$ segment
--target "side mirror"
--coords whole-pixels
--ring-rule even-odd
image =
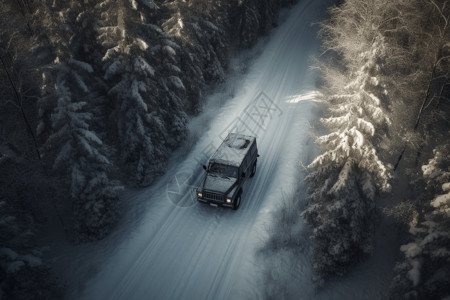
[[[205,165],[202,165],[203,168],[206,172],[207,168]]]

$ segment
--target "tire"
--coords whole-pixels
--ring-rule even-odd
[[[239,193],[239,194],[236,199],[236,200],[233,204],[233,205],[232,209],[235,210],[236,210],[240,207],[241,199],[241,193]]]
[[[250,175],[250,177],[253,177],[255,175],[256,171],[256,160],[254,164],[253,163],[252,171]]]

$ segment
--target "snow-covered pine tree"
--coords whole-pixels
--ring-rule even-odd
[[[260,16],[259,12],[256,8],[255,1],[248,0],[246,1],[242,1],[242,4],[238,11],[239,16],[237,22],[237,28],[238,34],[240,38],[240,42],[242,47],[249,47],[255,42],[258,35],[260,24],[259,23]],[[257,28],[258,30],[254,30]]]
[[[376,213],[375,197],[378,193],[390,190],[391,166],[385,162],[389,128],[391,124],[387,109],[390,100],[383,68],[383,63],[390,51],[382,34],[395,18],[395,8],[389,0],[377,1],[347,0],[337,7],[330,8],[331,18],[322,24],[323,51],[332,55],[327,64],[319,66],[324,84],[322,90],[329,103],[329,116],[320,120],[328,130],[326,134],[317,138],[317,143],[324,151],[308,166],[313,170],[307,178],[309,184],[308,203],[303,215],[313,230],[312,238],[316,245],[314,256],[314,267],[319,277],[336,274],[342,274],[364,254],[372,253]]]
[[[271,26],[276,25],[278,12],[281,6],[281,1],[277,0],[268,0],[264,1],[250,0],[241,0],[233,9],[232,16],[234,24],[234,34],[238,37],[237,41],[239,41],[239,46],[245,48],[252,46],[256,41],[259,35],[266,32]]]
[[[41,91],[37,104],[38,108],[39,122],[37,126],[37,131],[41,144],[45,144],[48,137],[52,131],[52,123],[51,116],[56,105],[56,99],[54,95],[54,76],[52,68],[53,62],[57,56],[62,61],[66,61],[72,58],[72,64],[78,64],[78,68],[85,69],[84,74],[90,73],[90,79],[89,80],[92,84],[96,77],[93,70],[93,65],[95,68],[95,40],[93,36],[95,32],[95,19],[92,13],[92,1],[73,1],[71,2],[60,2],[50,3],[41,2],[35,4],[36,13],[35,22],[38,29],[36,31],[37,39],[40,41],[39,46],[33,49],[33,57],[41,62],[39,69],[41,71],[39,80]],[[89,105],[92,110],[97,99],[92,97]]]
[[[164,171],[168,154],[167,149],[174,145],[170,142],[168,126],[172,120],[177,120],[172,124],[175,134],[178,127],[180,132],[185,130],[184,112],[175,110],[173,117],[163,110],[169,106],[179,108],[178,102],[161,103],[169,97],[158,98],[163,95],[153,65],[152,52],[160,48],[161,29],[157,26],[146,22],[151,12],[156,6],[150,1],[136,1],[118,0],[101,2],[98,7],[102,12],[101,26],[98,30],[98,38],[105,50],[105,54],[102,59],[104,68],[104,78],[110,87],[108,94],[113,104],[112,118],[116,121],[121,159],[124,165],[131,169],[135,175],[137,185],[144,186],[149,184]],[[171,81],[172,85],[164,90],[183,88],[182,82],[174,76]],[[176,97],[168,98],[172,100],[179,101]]]
[[[192,113],[197,111],[202,89],[205,87],[205,79],[199,58],[196,52],[202,47],[193,47],[194,42],[191,38],[185,25],[185,23],[189,17],[185,15],[190,11],[181,8],[187,8],[187,2],[175,1],[171,2],[165,1],[163,6],[170,12],[167,17],[163,18],[161,27],[165,40],[159,48],[154,48],[160,53],[154,53],[159,57],[166,62],[157,66],[163,69],[157,71],[162,74],[171,73],[179,78],[183,84],[184,90],[184,107],[187,112]],[[170,55],[170,60],[165,59]]]
[[[37,248],[34,241],[37,227],[33,215],[27,207],[21,207],[17,200],[13,198],[18,196],[10,192],[18,192],[11,188],[12,184],[5,186],[11,180],[2,180],[2,185],[0,187],[0,294],[3,299],[32,299],[38,296],[40,299],[57,299],[62,297],[60,288],[57,284],[56,278],[51,274],[50,269],[42,259],[43,253],[42,249]],[[0,158],[0,167],[11,167],[15,164],[6,161],[9,159]]]
[[[117,220],[119,211],[119,203],[118,194],[122,187],[117,182],[109,179],[108,172],[111,163],[106,157],[102,142],[96,134],[90,128],[90,124],[93,120],[93,114],[85,110],[87,103],[81,99],[89,99],[89,90],[83,75],[92,72],[92,68],[89,64],[72,58],[66,62],[62,62],[57,58],[53,67],[53,76],[45,78],[53,81],[54,90],[53,95],[56,99],[57,104],[52,115],[53,132],[47,142],[48,152],[53,152],[55,158],[53,167],[55,172],[63,176],[72,202],[73,221],[75,240],[101,239],[105,237]]]
[[[158,41],[162,44],[152,47],[151,52],[152,57],[156,63],[155,75],[157,88],[154,88],[154,92],[150,100],[154,109],[162,120],[167,131],[167,137],[163,146],[172,149],[179,145],[186,135],[186,124],[187,116],[185,111],[190,110],[192,111],[192,107],[198,102],[198,97],[199,89],[193,93],[191,82],[197,81],[195,77],[189,77],[183,72],[181,63],[185,54],[184,50],[179,44],[179,40],[175,37],[161,31]]]
[[[162,28],[166,34],[173,35],[182,47],[182,55],[183,60],[181,66],[188,74],[184,75],[183,78],[189,85],[193,85],[196,89],[203,88],[194,82],[199,81],[203,84],[207,82],[221,81],[224,77],[224,68],[226,67],[227,55],[226,45],[228,44],[228,37],[225,33],[225,26],[229,26],[229,20],[227,16],[226,4],[220,1],[206,2],[208,1],[190,2],[176,0],[165,4],[171,12],[171,17],[164,21]],[[195,77],[188,77],[195,74]]]
[[[400,247],[404,255],[404,261],[398,263],[395,270],[396,274],[392,283],[390,291],[390,299],[444,299],[450,296],[450,174],[450,144],[444,144],[434,149],[434,156],[426,165],[422,166],[423,177],[427,188],[427,193],[432,200],[424,205],[421,219],[415,226],[409,227],[412,241]]]
[[[29,159],[23,158],[18,149],[9,143],[4,143],[0,138],[0,279],[0,294],[3,299],[35,299],[38,294],[41,299],[57,299],[62,297],[59,285],[49,266],[49,262],[44,259],[43,250],[36,242],[41,226],[48,216],[46,199],[51,198],[51,193],[53,189],[49,184],[40,163]]]
[[[308,166],[314,170],[307,178],[309,185],[309,193],[308,206],[302,215],[313,228],[312,238],[316,245],[314,256],[314,267],[319,275],[343,274],[348,266],[356,262],[362,253],[367,254],[372,252],[375,214],[375,196],[378,191],[386,191],[390,188],[389,184],[390,172],[383,162],[378,157],[375,144],[382,139],[386,125],[390,122],[384,110],[380,99],[371,92],[379,83],[374,73],[377,58],[382,48],[382,39],[373,44],[373,48],[360,54],[365,58],[365,63],[353,74],[349,83],[341,89],[339,94],[329,95],[330,117],[321,119],[322,123],[328,128],[329,133],[316,139],[317,143],[325,152],[319,156]]]

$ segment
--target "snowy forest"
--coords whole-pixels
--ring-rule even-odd
[[[240,1],[124,0],[86,1],[6,0],[0,3],[0,79],[0,266],[0,299],[60,299],[60,287],[42,257],[43,246],[38,242],[48,214],[57,214],[69,239],[77,243],[105,238],[121,216],[120,192],[127,186],[145,187],[149,185],[164,172],[169,155],[186,137],[187,116],[197,114],[205,86],[222,81],[226,73],[229,56],[233,49],[248,48],[275,23],[280,7],[292,1],[272,0],[263,1],[249,0]]]
[[[450,9],[448,1],[432,0],[393,1],[377,0],[347,0],[330,9],[330,18],[321,24],[322,54],[315,67],[319,69],[322,80],[322,91],[328,104],[327,111],[321,120],[323,128],[315,141],[323,151],[308,167],[310,172],[306,179],[308,190],[308,203],[302,215],[311,228],[314,245],[313,267],[318,280],[347,273],[353,266],[373,252],[375,233],[381,218],[392,217],[399,231],[401,259],[397,264],[390,291],[391,299],[442,299],[450,295],[450,143],[450,79],[450,34],[449,27]]]
[[[76,245],[103,240],[112,232],[122,216],[121,192],[127,189],[149,187],[165,173],[170,155],[187,139],[189,119],[201,112],[208,89],[226,79],[231,55],[255,45],[258,39],[277,26],[280,8],[295,4],[294,0],[106,0],[98,1],[2,0],[0,10],[0,299],[63,299],[64,286],[52,269],[52,260],[46,255],[49,215],[56,216],[67,240]],[[295,227],[301,219],[306,222],[314,249],[311,263],[314,273],[312,281],[320,287],[330,279],[344,276],[374,253],[376,232],[388,219],[397,237],[398,258],[389,290],[390,299],[442,299],[450,296],[450,34],[450,4],[448,0],[341,0],[330,7],[327,20],[320,23],[321,51],[310,67],[319,73],[317,84],[326,105],[319,124],[314,123],[315,141],[321,153],[306,166],[306,204],[289,210],[288,218],[279,217],[277,228]],[[275,231],[268,241],[273,244],[283,238],[283,232]],[[268,298],[278,299],[280,294],[269,294]]]

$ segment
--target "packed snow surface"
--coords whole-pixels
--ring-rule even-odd
[[[301,1],[282,15],[280,25],[255,49],[261,50],[244,73],[229,76],[224,86],[225,92],[218,91],[210,96],[201,115],[190,121],[192,143],[175,153],[170,161],[168,171],[151,188],[126,192],[122,200],[130,205],[116,231],[103,241],[79,246],[65,266],[68,299],[128,299],[259,299],[264,298],[261,277],[261,262],[255,254],[267,238],[273,211],[278,209],[283,195],[291,194],[303,179],[298,177],[300,165],[309,163],[314,157],[309,129],[309,121],[316,118],[317,102],[321,95],[315,89],[316,75],[309,68],[312,56],[318,55],[320,43],[317,37],[318,26],[313,24],[326,18],[326,9],[333,3],[328,0],[314,1]],[[213,207],[195,202],[195,191],[205,174],[202,168],[230,131],[256,137],[259,155],[256,173],[245,185],[239,210]],[[292,278],[294,286],[300,286],[302,293],[297,299],[316,298],[310,272],[304,272],[301,278]],[[356,285],[352,284],[334,294],[332,289],[320,298],[355,299],[365,287],[361,286],[359,292],[346,293]],[[311,259],[306,256],[295,269],[310,270]],[[231,69],[239,69],[240,65],[231,63]],[[66,256],[59,259],[68,261]]]

